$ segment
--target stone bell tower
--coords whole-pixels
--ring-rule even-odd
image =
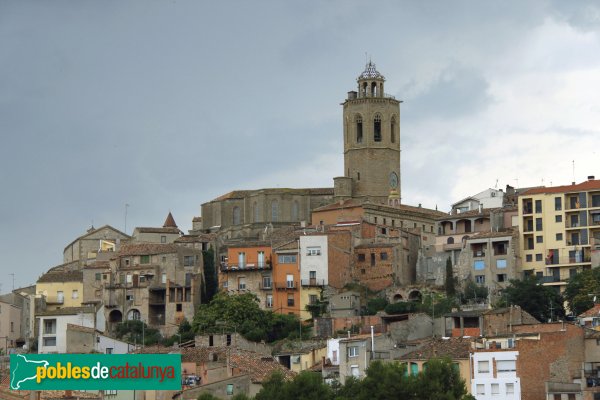
[[[348,96],[343,104],[344,162],[344,177],[334,178],[335,194],[336,199],[352,198],[390,205],[400,204],[400,184],[400,102],[384,92],[385,77],[376,70],[375,64],[369,61],[364,70],[357,78],[358,90],[348,92]]]

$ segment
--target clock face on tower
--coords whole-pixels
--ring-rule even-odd
[[[392,189],[397,189],[399,180],[398,177],[398,176],[395,172],[391,172],[389,178],[389,184]]]

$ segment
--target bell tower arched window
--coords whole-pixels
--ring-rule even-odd
[[[379,114],[375,115],[373,128],[374,130],[374,141],[377,142],[381,142],[382,138],[381,131],[381,117]]]
[[[396,122],[395,117],[392,117],[390,125],[390,139],[391,143],[395,143],[396,141],[396,137],[395,133],[396,127]]]
[[[359,115],[357,115],[356,118],[356,142],[358,143],[362,143],[363,139],[363,124],[362,117]]]

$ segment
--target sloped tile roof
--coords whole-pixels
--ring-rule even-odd
[[[64,282],[83,282],[83,271],[50,271],[41,276],[36,283]]]
[[[141,243],[134,243],[132,244],[128,244],[122,245],[120,250],[119,255],[123,256],[146,255],[176,253],[180,247],[174,244]]]
[[[587,310],[578,316],[581,318],[585,318],[594,317],[600,316],[600,304],[595,304],[593,307]]]
[[[470,339],[460,338],[449,338],[445,339],[431,339],[418,349],[404,355],[399,358],[402,360],[427,360],[433,358],[444,357],[448,357],[454,360],[457,359],[468,359],[470,351],[472,347],[472,342]]]
[[[600,190],[600,180],[588,180],[579,184],[551,187],[546,187],[534,188],[519,194],[522,196],[537,194],[542,194],[578,192],[594,190]]]
[[[181,231],[176,227],[137,227],[134,229],[140,233],[156,233],[175,234],[179,234]]]
[[[236,350],[231,355],[231,365],[249,374],[253,383],[261,383],[265,381],[276,371],[281,372],[286,380],[291,380],[296,374],[282,365],[275,359],[272,357],[267,357],[257,353],[241,350]]]

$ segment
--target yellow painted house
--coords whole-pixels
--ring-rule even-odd
[[[36,293],[45,296],[46,300],[47,310],[54,310],[67,307],[81,307],[83,298],[83,275],[82,271],[66,271],[53,269],[40,277],[36,283]]]

